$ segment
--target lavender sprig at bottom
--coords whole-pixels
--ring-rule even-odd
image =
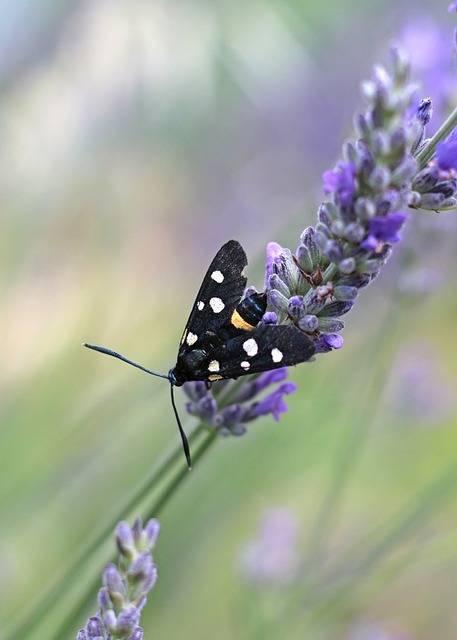
[[[344,344],[340,332],[344,327],[342,316],[351,310],[360,291],[376,278],[391,253],[392,246],[400,241],[400,232],[404,222],[412,216],[404,211],[417,209],[442,210],[457,207],[457,136],[454,131],[447,140],[438,145],[436,157],[421,171],[415,157],[427,143],[424,132],[432,114],[431,99],[418,100],[418,88],[410,80],[410,64],[404,53],[397,49],[392,49],[392,72],[380,66],[375,67],[372,79],[362,84],[362,94],[368,104],[365,111],[356,115],[354,121],[357,137],[346,142],[343,147],[343,157],[333,170],[324,172],[324,193],[330,198],[319,206],[317,226],[304,229],[295,254],[273,242],[267,246],[266,287],[269,305],[262,322],[276,324],[291,324],[314,340],[317,354],[339,349]],[[287,408],[282,396],[295,390],[295,385],[283,382],[287,371],[263,373],[256,381],[248,380],[238,387],[229,405],[221,408],[210,390],[202,383],[187,383],[184,388],[191,400],[186,409],[223,434],[242,435],[246,430],[245,424],[261,415],[272,413],[276,420]],[[277,382],[282,384],[263,399],[246,406],[260,391]],[[233,382],[218,383],[219,388]],[[252,294],[252,286],[245,294]]]
[[[142,640],[144,630],[138,625],[141,611],[146,602],[147,593],[152,589],[157,578],[157,569],[152,559],[151,551],[155,546],[161,526],[157,520],[151,519],[143,529],[141,518],[137,517],[132,528],[125,522],[120,522],[117,527],[115,536],[120,555],[118,567],[112,563],[107,565],[103,573],[103,585],[98,594],[99,611],[87,621],[85,628],[78,631],[77,640],[109,640],[113,638],[121,640]]]

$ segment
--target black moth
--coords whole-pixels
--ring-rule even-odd
[[[293,326],[265,324],[261,321],[266,309],[267,301],[265,293],[255,293],[241,301],[248,279],[242,274],[247,262],[246,253],[237,241],[231,240],[222,246],[213,260],[203,280],[181,339],[176,364],[167,375],[154,372],[109,349],[86,343],[86,347],[120,359],[152,375],[168,379],[170,383],[172,404],[182,439],[184,451],[189,469],[191,464],[188,441],[180,421],[174,400],[173,388],[189,381],[204,381],[209,385],[216,380],[237,378],[244,375],[263,372],[281,367],[294,365],[306,361],[313,355],[315,348],[313,341],[302,332]]]

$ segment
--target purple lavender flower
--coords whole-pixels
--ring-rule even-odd
[[[294,392],[297,390],[297,386],[292,382],[286,382],[258,402],[253,404],[249,411],[245,415],[245,422],[261,416],[267,415],[271,413],[276,421],[279,421],[280,414],[288,411],[288,408],[283,398],[284,396]]]
[[[198,393],[196,393],[196,383],[186,383],[183,388],[191,400],[186,406],[188,412],[199,417],[223,435],[241,435],[245,433],[245,424],[252,421],[261,416],[271,414],[277,422],[281,413],[285,413],[288,409],[283,397],[296,391],[296,385],[291,382],[284,382],[262,398],[257,399],[260,394],[268,388],[281,382],[287,377],[287,368],[281,368],[265,372],[247,381],[234,393],[231,403],[222,408],[218,407],[217,401],[214,397],[211,389],[207,389],[205,385],[198,385]],[[207,405],[211,405],[213,409],[210,414],[206,410]]]
[[[347,163],[339,161],[336,168],[332,171],[326,171],[323,175],[324,185],[323,189],[325,194],[334,194],[336,201],[340,203],[342,207],[346,208],[351,205],[356,187],[355,181],[356,175],[356,166],[352,163]]]
[[[376,251],[380,244],[393,244],[399,242],[401,238],[398,233],[403,224],[410,216],[406,214],[396,212],[394,213],[390,213],[384,217],[374,217],[369,222],[369,234],[365,240],[361,243],[361,247],[367,250]]]
[[[445,171],[453,170],[457,170],[457,140],[454,138],[448,137],[448,139],[438,144],[436,150],[436,160],[439,168]]]
[[[432,101],[428,98],[419,100],[416,86],[409,81],[409,63],[403,52],[393,48],[391,73],[379,66],[375,68],[372,79],[362,85],[362,91],[368,106],[364,113],[359,113],[355,119],[357,139],[347,141],[343,148],[343,156],[334,169],[323,174],[324,192],[330,198],[319,206],[317,225],[303,230],[296,253],[274,242],[268,243],[266,257],[266,289],[268,304],[263,322],[291,325],[314,341],[316,355],[342,348],[343,342],[340,332],[344,327],[342,316],[351,310],[360,290],[376,278],[389,257],[393,246],[401,240],[399,233],[405,221],[410,217],[405,211],[419,207],[437,210],[457,206],[457,180],[453,172],[457,166],[457,144],[453,134],[438,149],[436,159],[419,171],[416,157],[425,145],[425,133],[432,114]],[[258,384],[244,380],[226,405],[201,383],[188,383],[185,388],[190,400],[187,404],[187,410],[221,433],[240,435],[245,432],[245,424],[261,415],[272,414],[276,421],[287,408],[283,397],[296,389],[292,383],[283,383],[260,399],[256,397],[259,392],[279,380],[267,372],[258,377]],[[218,389],[229,389],[230,382],[221,382]]]
[[[126,522],[120,522],[117,527],[115,537],[120,554],[119,567],[112,563],[108,564],[103,571],[103,585],[98,595],[99,612],[88,620],[84,629],[79,630],[76,640],[108,640],[113,637],[123,640],[143,640],[143,629],[138,626],[141,610],[145,603],[147,594],[154,585],[157,577],[157,569],[152,560],[151,552],[156,543],[160,528],[158,520],[150,519],[144,528],[139,516],[131,529]]]

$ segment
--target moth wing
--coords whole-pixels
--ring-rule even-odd
[[[314,342],[305,334],[293,326],[277,325],[266,325],[262,323],[252,330],[228,340],[223,344],[211,350],[209,355],[210,361],[209,365],[210,369],[208,377],[203,379],[216,379],[215,374],[225,379],[239,377],[244,375],[266,371],[286,366],[291,366],[309,360],[315,352]]]
[[[239,302],[246,286],[247,278],[243,275],[243,271],[247,264],[247,259],[244,249],[237,241],[231,240],[222,246],[215,256],[208,269],[198,292],[181,340],[180,353],[194,346],[200,336],[207,332],[217,332],[218,328],[228,319]]]

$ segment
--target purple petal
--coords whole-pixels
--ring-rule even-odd
[[[436,159],[439,167],[443,170],[457,169],[457,140],[450,138],[446,140],[441,142],[437,145],[436,152]]]
[[[394,212],[382,217],[375,217],[370,220],[369,225],[369,234],[365,240],[361,243],[361,247],[367,250],[375,250],[380,243],[385,243],[394,244],[400,241],[400,237],[397,233],[405,221],[410,217],[407,214]]]
[[[324,184],[323,189],[324,193],[327,194],[334,193],[337,201],[340,202],[343,207],[347,207],[351,205],[355,191],[355,181],[356,169],[354,164],[350,163],[346,163],[339,161],[335,170],[324,172],[323,177]]]
[[[160,524],[158,520],[154,519],[150,519],[147,523],[144,529],[144,533],[146,537],[148,546],[151,549],[155,547],[160,531]]]

